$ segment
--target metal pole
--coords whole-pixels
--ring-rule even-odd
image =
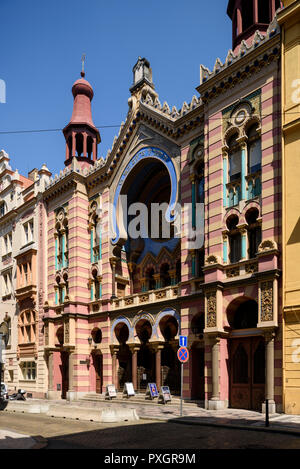
[[[265,425],[267,427],[269,427],[269,399],[266,399],[265,406],[265,412],[266,416]]]
[[[183,363],[181,363],[181,390],[180,407],[180,417],[184,416],[183,415]]]

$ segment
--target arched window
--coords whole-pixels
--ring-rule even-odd
[[[246,215],[246,220],[248,224],[248,253],[249,259],[255,258],[257,254],[259,245],[261,243],[262,237],[261,224],[257,220],[259,213],[257,209],[253,208],[248,211]]]
[[[93,140],[91,136],[88,136],[87,139],[87,155],[90,160],[92,158],[93,148]]]
[[[230,247],[229,257],[230,263],[235,263],[240,261],[241,257],[241,234],[237,228],[238,221],[239,221],[237,216],[236,215],[232,215],[227,221],[227,225],[229,232],[229,249]]]
[[[257,123],[249,129],[248,133],[248,174],[252,174],[256,172],[261,170],[261,159],[262,155],[261,144],[261,139],[259,134],[257,131]]]
[[[147,282],[147,286],[149,291],[154,290],[156,287],[156,282],[154,278],[154,270],[155,269],[151,268],[147,270],[146,276]]]
[[[161,267],[160,271],[161,287],[163,288],[168,286],[171,285],[171,278],[169,272],[169,265],[167,264],[163,264]]]
[[[237,142],[237,134],[230,138],[228,142],[229,152],[229,176],[230,182],[236,181],[241,179],[241,151]]]
[[[196,176],[196,202],[199,203],[204,203],[204,164],[202,163],[197,167]]]
[[[76,148],[77,156],[81,156],[83,152],[83,135],[81,133],[77,133],[75,139],[76,137]]]

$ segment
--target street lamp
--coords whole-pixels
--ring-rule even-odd
[[[88,337],[88,342],[91,347],[92,343],[93,340],[91,336]]]

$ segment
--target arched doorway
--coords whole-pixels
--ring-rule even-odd
[[[192,377],[191,398],[194,399],[204,401],[205,397],[205,353],[204,342],[202,338],[205,324],[204,323],[204,313],[200,313],[195,315],[192,320],[191,325],[191,330],[194,335],[199,339],[194,342],[191,350],[192,370]]]
[[[230,407],[252,410],[260,410],[265,398],[265,346],[264,337],[258,335],[257,325],[258,319],[258,306],[256,301],[247,298],[233,302],[229,305],[227,317],[230,326],[232,330],[229,349],[230,379],[230,390],[229,395]]]
[[[69,386],[69,353],[63,350],[64,338],[64,326],[60,326],[57,330],[56,335],[57,342],[60,349],[60,354],[59,352],[60,357],[58,359],[58,367],[60,371],[61,379],[61,398],[66,399]],[[60,385],[59,381],[57,384]]]
[[[129,347],[126,342],[127,342],[129,335],[129,330],[127,325],[123,322],[119,322],[116,326],[114,330],[117,339],[119,343],[119,349],[117,355],[118,364],[117,373],[117,387],[119,391],[123,390],[125,382],[132,382],[132,371],[131,367],[132,357]]]
[[[147,383],[155,381],[155,361],[153,352],[149,344],[150,339],[152,334],[152,327],[149,321],[145,319],[142,319],[136,323],[136,332],[141,343],[140,348],[137,355],[137,387],[138,391],[144,391],[147,387]]]
[[[102,392],[103,380],[103,358],[102,353],[98,350],[96,350],[96,351],[92,353],[92,360],[94,368],[95,374],[95,390],[97,394],[101,394]],[[101,329],[97,328],[94,328],[91,333],[92,338],[94,343],[99,345],[102,341],[102,334]]]
[[[169,386],[171,393],[176,394],[180,394],[180,364],[177,358],[176,352],[178,348],[178,342],[174,340],[178,332],[178,323],[175,317],[166,315],[162,318],[159,324],[160,329],[163,336],[165,340],[164,346],[162,350],[161,357],[161,382],[163,386]]]

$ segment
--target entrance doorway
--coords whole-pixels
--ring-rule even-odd
[[[102,391],[103,379],[103,358],[102,354],[93,354],[93,363],[95,371],[96,383],[96,393],[101,395]]]
[[[265,398],[265,348],[264,339],[260,337],[249,337],[251,338],[231,339],[230,344],[230,406],[233,408],[240,408],[259,411]]]
[[[205,364],[205,352],[204,348],[198,348],[192,347],[192,379],[191,398],[194,399],[204,401],[205,397],[205,380],[204,376]]]
[[[61,372],[62,388],[61,398],[66,400],[68,390],[69,388],[69,353],[67,352],[61,352],[61,363],[60,368]]]

